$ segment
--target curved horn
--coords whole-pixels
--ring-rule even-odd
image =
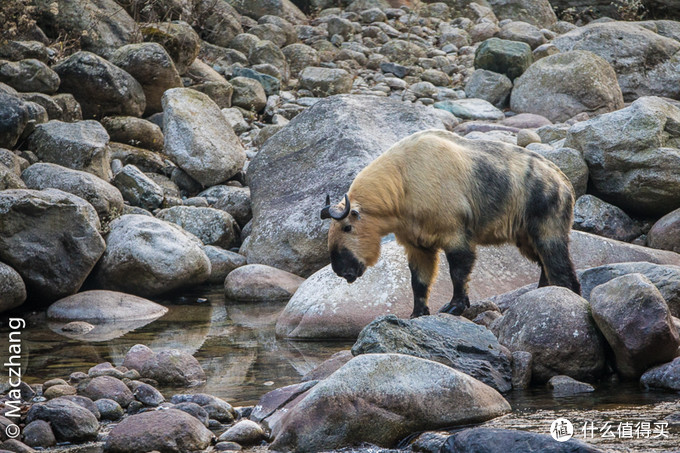
[[[347,194],[344,195],[345,206],[343,211],[339,212],[333,208],[329,209],[329,213],[332,218],[336,220],[341,220],[345,218],[349,215],[351,209],[350,206],[350,202],[349,198]]]
[[[321,211],[320,215],[321,219],[326,219],[331,218],[330,211],[330,197],[328,194],[326,197],[325,204],[324,208]]]

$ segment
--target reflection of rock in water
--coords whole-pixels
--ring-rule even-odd
[[[69,331],[62,329],[67,322],[48,321],[48,326],[53,332],[71,339],[87,342],[100,342],[112,340],[122,336],[131,331],[142,327],[152,322],[152,319],[141,319],[143,320],[120,321],[94,325],[94,328],[86,332]]]

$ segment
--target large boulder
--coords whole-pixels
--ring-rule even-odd
[[[486,0],[499,20],[510,19],[514,21],[523,21],[534,25],[540,28],[549,28],[557,22],[557,18],[549,0]]]
[[[107,58],[114,50],[123,45],[134,42],[138,39],[138,27],[134,19],[114,0],[74,0],[60,1],[55,9],[55,2],[51,0],[36,0],[31,4],[35,5],[38,25],[52,38],[57,39],[60,33],[66,30],[79,38],[80,45],[83,50],[88,50]]]
[[[579,274],[582,287],[582,293],[583,297],[589,300],[592,292],[594,288],[620,276],[636,273],[644,275],[657,288],[668,305],[672,316],[680,317],[680,267],[677,265],[664,265],[641,261],[642,262],[624,262],[589,268]]]
[[[304,279],[288,272],[264,265],[258,264],[249,264],[237,268],[228,274],[224,282],[226,299],[241,301],[287,301],[293,295]]]
[[[216,104],[206,95],[195,90],[182,88],[175,88],[165,92],[162,100],[164,111],[163,119],[165,144],[165,151],[181,168],[202,185],[211,186],[223,182],[242,170],[246,157],[245,152],[238,138]]]
[[[488,329],[461,317],[440,314],[436,316],[425,316],[410,320],[402,320],[393,315],[389,315],[378,318],[362,330],[357,341],[352,348],[352,354],[357,355],[371,353],[396,353],[409,355],[439,362],[469,375],[502,392],[507,392],[512,388],[511,381],[512,375],[511,356]]]
[[[543,58],[534,63],[519,77],[515,79],[510,101],[511,109],[516,112],[532,113],[541,115],[554,122],[563,122],[580,113],[585,112],[596,115],[613,111],[623,108],[623,99],[614,70],[607,61],[593,53],[584,51],[573,51],[560,53]]]
[[[481,43],[475,52],[474,65],[475,69],[484,69],[506,75],[511,81],[518,77],[531,65],[533,58],[530,46],[524,42],[505,40],[497,38],[490,38]]]
[[[438,115],[429,109],[389,99],[346,95],[324,99],[297,116],[283,129],[267,140],[249,166],[247,174],[251,191],[253,214],[252,232],[241,249],[249,263],[265,264],[303,276],[308,276],[329,262],[326,241],[328,223],[321,220],[318,214],[327,193],[337,200],[346,192],[357,173],[398,140],[418,131],[429,128],[445,128]]]
[[[59,76],[44,63],[35,59],[26,59],[16,62],[12,62],[4,60],[0,60],[0,81],[9,85],[21,92],[36,92],[48,94],[52,94],[56,92],[59,86],[60,81]]]
[[[132,44],[121,47],[115,51],[110,60],[115,65],[124,70],[131,75],[140,83],[144,93],[146,102],[145,116],[162,111],[161,99],[165,91],[169,89],[183,86],[180,76],[170,55],[159,43],[148,43]]]
[[[574,208],[574,221],[573,228],[582,231],[588,232],[620,241],[630,241],[641,235],[641,230],[637,223],[621,209],[615,206],[605,202],[592,195],[583,195],[577,199]]]
[[[590,299],[593,318],[615,354],[617,371],[624,379],[636,379],[651,366],[667,362],[677,356],[680,338],[671,318],[671,313],[665,300],[654,284],[641,274],[629,274],[611,280],[593,289]]]
[[[78,293],[59,300],[51,305],[47,311],[47,316],[50,320],[67,321],[83,321],[93,324],[101,324],[113,322],[140,320],[155,320],[168,312],[167,308],[154,302],[136,296],[118,292],[101,290],[92,290]]]
[[[255,19],[259,19],[264,16],[268,15],[279,16],[294,24],[302,24],[307,22],[306,16],[294,3],[289,0],[251,0],[247,1],[237,0],[227,0],[239,13]]]
[[[144,113],[146,105],[145,95],[142,86],[128,73],[101,57],[90,52],[80,51],[70,56],[52,67],[61,79],[60,92],[72,94],[81,106],[83,118],[88,119],[97,119],[109,115],[126,115],[138,117]]]
[[[557,165],[560,169],[570,181],[574,190],[574,194],[577,199],[585,194],[587,189],[588,177],[589,172],[587,164],[580,151],[570,148],[554,148],[548,145],[535,146],[534,144],[529,144],[527,148],[542,155]]]
[[[227,249],[237,244],[239,236],[239,227],[231,215],[222,210],[206,207],[175,206],[167,209],[164,209],[157,213],[157,217],[162,220],[176,224],[197,237],[206,245],[213,245]]]
[[[680,49],[680,42],[673,39],[664,37],[635,23],[610,21],[608,22],[595,22],[573,30],[554,39],[552,43],[563,52],[574,50],[585,50],[595,53],[609,62],[616,72],[624,100],[632,101],[642,96],[661,96],[680,99],[680,57],[677,53]]]
[[[125,215],[111,222],[107,242],[106,250],[93,274],[96,283],[100,288],[122,291],[144,296],[152,296],[185,286],[203,283],[210,276],[210,261],[200,247],[200,242],[193,236],[178,227],[155,218],[142,215]]]
[[[284,417],[273,433],[275,440],[271,447],[275,450],[309,452],[342,448],[365,442],[384,447],[391,447],[410,433],[484,421],[510,411],[510,406],[497,391],[467,375],[439,363],[400,354],[366,354],[354,358],[330,376],[312,388]]]
[[[35,153],[42,161],[57,164],[71,169],[86,171],[108,182],[112,176],[110,165],[109,137],[105,129],[97,122],[92,120],[69,123],[54,120],[37,126],[35,130],[28,139],[27,148]]]
[[[76,403],[65,398],[56,398],[44,403],[33,404],[27,414],[26,419],[27,423],[37,420],[41,420],[49,422],[58,441],[63,442],[82,442],[95,440],[99,431],[99,422],[92,412]]]
[[[11,267],[0,262],[0,313],[11,309],[21,305],[25,301],[27,296],[25,285],[20,275]]]
[[[146,24],[140,30],[144,40],[159,43],[165,49],[172,59],[179,74],[183,75],[195,60],[200,50],[200,39],[198,35],[190,25],[183,21],[177,21],[167,22],[162,22]]]
[[[172,409],[145,412],[130,416],[115,426],[111,431],[104,446],[104,453],[135,453],[145,451],[160,451],[168,453],[181,453],[189,451],[201,451],[209,447],[213,436],[211,432],[196,418],[183,411]]]
[[[576,439],[572,439],[558,442],[550,435],[530,432],[522,430],[512,430],[480,427],[461,431],[449,437],[439,451],[443,453],[520,453],[535,452],[558,453],[603,453],[603,451]]]
[[[493,327],[498,337],[499,342],[513,351],[526,351],[532,353],[532,380],[537,383],[545,383],[554,375],[566,375],[578,380],[594,380],[600,377],[605,370],[606,364],[605,355],[606,345],[591,316],[589,302],[565,288],[550,286],[528,292],[520,296]]]
[[[380,260],[359,279],[351,285],[334,273],[329,265],[308,278],[299,288],[279,317],[276,330],[278,336],[302,339],[319,338],[356,338],[363,328],[378,316],[393,313],[402,318],[408,317],[414,307],[410,281],[410,274],[403,249],[394,242],[383,244]],[[504,245],[499,247],[479,247],[469,286],[470,297],[473,301],[503,294],[538,281],[540,271],[538,266],[521,256],[515,245]],[[576,268],[589,268],[617,262],[646,261],[663,264],[680,265],[680,254],[655,250],[611,240],[590,234],[574,231],[571,236],[570,252]],[[431,291],[429,304],[432,314],[450,300],[453,291],[446,259],[442,253],[439,258],[440,268]]]
[[[680,254],[680,209],[677,209],[660,218],[652,227],[648,233],[647,240],[647,245],[654,248],[673,251]]]
[[[95,209],[84,200],[74,195],[54,189],[41,190],[15,189],[0,192],[0,261],[12,266],[21,276],[25,283],[29,297],[45,303],[73,294],[78,290],[104,251],[105,243],[99,233],[100,224]]]
[[[569,129],[564,146],[578,149],[583,153],[589,168],[590,182],[593,193],[602,199],[626,210],[649,216],[662,215],[680,207],[680,109],[666,101],[655,97],[645,97],[637,100],[627,108],[601,115],[590,120],[577,123]]]
[[[243,32],[240,14],[231,6],[227,0],[200,0],[195,3],[195,13],[202,26],[199,33],[202,39],[212,44],[223,47],[228,47],[231,40],[237,35]]]
[[[13,148],[21,136],[23,131],[29,121],[29,112],[26,103],[17,97],[0,91],[0,147]]]
[[[119,190],[104,180],[87,172],[75,170],[51,163],[38,163],[31,166],[22,173],[22,178],[28,188],[40,190],[50,188],[58,189],[78,196],[89,202],[95,209],[102,220],[122,213],[124,201]]]
[[[650,369],[642,375],[640,380],[641,384],[647,388],[659,388],[677,392],[680,391],[680,357],[678,357],[668,363],[654,367]]]

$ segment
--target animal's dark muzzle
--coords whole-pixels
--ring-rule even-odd
[[[349,250],[343,248],[339,251],[335,250],[331,251],[331,263],[333,271],[339,276],[345,279],[348,283],[352,283],[362,276],[365,271],[365,265],[360,262]]]

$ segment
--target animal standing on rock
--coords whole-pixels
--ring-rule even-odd
[[[453,299],[439,311],[459,316],[469,305],[467,285],[474,263],[476,246],[514,242],[522,254],[541,266],[539,287],[550,285],[564,286],[580,295],[580,286],[569,253],[569,234],[572,223],[574,199],[572,186],[566,176],[550,161],[536,153],[518,147],[497,142],[465,139],[453,133],[439,130],[419,132],[399,141],[360,172],[339,204],[331,207],[329,196],[321,213],[321,219],[332,218],[328,239],[332,269],[351,284],[379,259],[381,238],[391,232],[405,248],[409,263],[414,300],[412,318],[429,314],[427,303],[429,289],[436,274],[439,249],[445,251],[454,288]]]

